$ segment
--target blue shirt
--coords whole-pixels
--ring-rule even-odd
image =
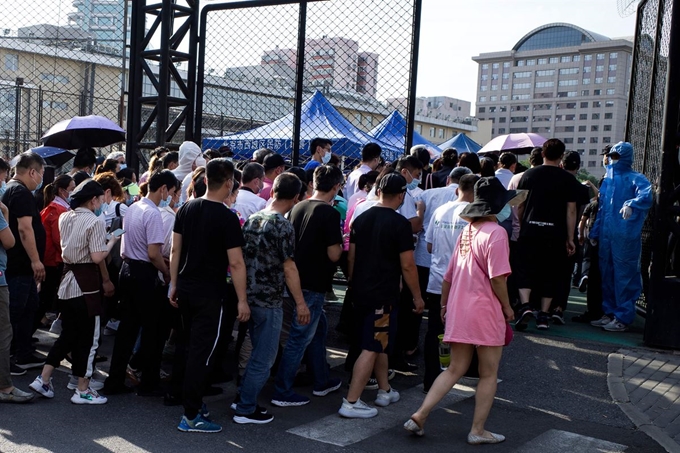
[[[5,274],[7,263],[7,255],[6,251],[0,243],[0,286],[7,286]],[[1,212],[0,214],[0,231],[1,231],[9,227],[7,222]]]
[[[322,164],[317,161],[312,159],[305,165],[304,170],[306,171],[310,169],[314,169]]]

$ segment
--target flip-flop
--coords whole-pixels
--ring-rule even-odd
[[[424,436],[425,433],[423,428],[421,428],[412,418],[410,419],[403,424],[404,428],[416,436],[420,437]]]
[[[470,433],[467,438],[467,442],[472,445],[487,444],[494,444],[502,442],[505,440],[505,437],[502,435],[489,432],[491,436],[490,438],[488,437],[474,435]]]

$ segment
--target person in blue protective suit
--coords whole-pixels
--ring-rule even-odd
[[[646,176],[632,170],[633,148],[629,142],[620,142],[610,149],[606,175],[600,190],[598,215],[589,235],[591,241],[599,242],[599,260],[602,278],[603,316],[600,320],[592,321],[591,325],[602,327],[606,330],[614,332],[626,330],[635,318],[635,304],[639,297],[642,289],[642,282],[640,270],[641,232],[647,213],[652,204],[653,196],[651,185]]]

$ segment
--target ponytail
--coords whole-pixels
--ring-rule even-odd
[[[44,202],[44,206],[42,207],[47,207],[58,195],[60,189],[67,190],[73,179],[71,176],[64,174],[59,176],[51,183],[45,186],[43,190]]]

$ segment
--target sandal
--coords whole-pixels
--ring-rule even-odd
[[[420,437],[424,436],[425,433],[423,428],[421,428],[412,418],[407,421],[403,425],[406,430],[410,432],[416,436]]]

